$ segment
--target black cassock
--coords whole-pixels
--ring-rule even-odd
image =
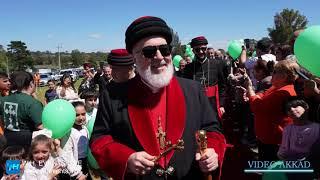
[[[200,84],[194,81],[174,77],[166,88],[166,126],[167,140],[172,142],[172,144],[176,143],[178,139],[183,139],[184,143],[184,150],[180,151],[173,151],[166,156],[165,164],[154,168],[150,173],[143,176],[137,177],[129,173],[125,173],[127,160],[132,153],[140,151],[145,151],[151,155],[157,156],[160,152],[152,122],[148,115],[148,108],[158,101],[159,97],[158,93],[152,93],[148,87],[142,82],[140,77],[136,76],[135,78],[126,83],[110,83],[107,90],[100,95],[98,111],[91,140],[91,150],[97,161],[101,169],[105,171],[108,175],[116,179],[164,179],[166,176],[158,176],[155,171],[161,169],[165,170],[169,167],[173,167],[174,171],[173,175],[168,175],[166,179],[197,179],[201,178],[201,173],[198,164],[195,160],[195,156],[198,146],[196,142],[195,135],[196,131],[202,129],[207,130],[208,144],[208,148],[214,148],[218,156],[220,167],[222,163],[226,146],[225,139],[221,132],[215,113],[210,106],[208,99],[203,92]],[[218,179],[221,168],[220,168],[213,172]]]
[[[214,92],[207,94],[210,103],[211,103],[215,110],[219,112],[219,108],[220,106],[224,107],[225,96],[226,78],[227,74],[224,73],[226,64],[223,60],[219,59],[211,59],[207,58],[202,64],[197,58],[194,61],[186,66],[183,72],[180,76],[188,79],[192,79],[199,82],[205,87],[210,88],[210,87],[214,87]],[[218,90],[215,89],[217,88]]]

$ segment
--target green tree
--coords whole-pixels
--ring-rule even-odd
[[[24,70],[28,68],[33,68],[33,60],[30,53],[27,49],[27,47],[25,43],[21,41],[11,41],[7,49],[7,56],[9,59],[9,65],[10,69],[15,70]]]
[[[180,39],[178,33],[173,31],[173,29],[171,29],[172,36],[172,40],[171,45],[173,49],[172,54],[173,58],[176,55],[181,55],[183,58],[183,47],[182,47]]]
[[[274,16],[274,27],[270,28],[268,28],[269,35],[274,43],[277,44],[289,44],[289,43],[293,37],[293,35],[294,31],[305,28],[308,22],[306,16],[299,14],[301,13],[297,10],[291,9],[286,9],[288,8],[282,10],[282,12],[278,13]]]
[[[77,50],[72,50],[71,55],[72,65],[75,67],[81,66],[84,62],[84,59],[81,52],[80,51],[76,49]]]
[[[63,69],[65,68],[69,68],[70,66],[70,64],[72,64],[71,56],[69,55],[61,55],[61,65]]]
[[[7,58],[6,56],[6,52],[2,45],[0,45],[0,71],[2,72],[6,72],[7,63],[6,58]]]

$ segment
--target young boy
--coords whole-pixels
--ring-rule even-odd
[[[49,88],[45,93],[45,104],[47,104],[53,100],[57,99],[58,97],[57,93],[56,92],[55,85],[55,81],[53,80],[49,80],[48,82]]]
[[[97,103],[98,93],[95,91],[86,91],[88,92],[84,92],[83,96],[85,100],[86,117],[86,125],[88,124],[90,120],[95,120],[95,119],[97,112]]]

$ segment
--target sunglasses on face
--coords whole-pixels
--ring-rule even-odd
[[[200,49],[203,53],[204,52],[207,50],[207,47],[199,47],[194,49],[196,53],[200,53]]]
[[[162,55],[163,56],[169,56],[171,53],[172,47],[170,45],[166,44],[165,45],[153,46],[147,46],[143,48],[142,47],[142,51],[141,49],[143,55],[145,56],[143,57],[150,58],[154,58],[157,52],[158,49]]]

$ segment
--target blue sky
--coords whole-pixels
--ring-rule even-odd
[[[0,2],[0,44],[6,46],[12,40],[20,40],[26,43],[29,49],[35,51],[35,50],[56,52],[58,44],[62,45],[62,51],[69,51],[76,49],[87,52],[100,51],[108,52],[111,49],[125,47],[124,40],[124,34],[127,27],[133,20],[141,16],[148,15],[157,16],[163,18],[178,33],[182,43],[186,43],[196,36],[203,35],[207,37],[210,45],[216,48],[225,48],[229,40],[248,38],[253,38],[258,39],[267,35],[267,28],[273,26],[273,16],[284,8],[292,8],[298,10],[309,19],[309,25],[320,25],[320,0],[310,0],[306,1],[298,0],[222,0],[218,1],[214,0],[195,0],[191,1],[171,0],[82,0],[56,0],[52,1],[38,0],[4,0]]]

